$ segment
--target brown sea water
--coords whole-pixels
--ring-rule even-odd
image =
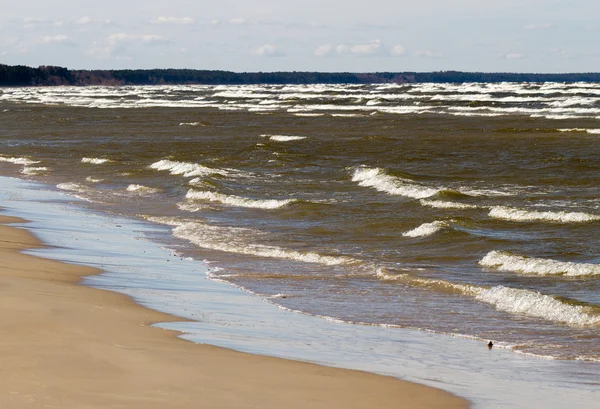
[[[407,86],[201,86],[52,88],[10,89],[0,90],[0,170],[3,174],[39,180],[86,199],[92,208],[172,226],[172,236],[159,238],[186,256],[211,261],[212,277],[234,283],[285,308],[360,324],[399,326],[482,339],[522,352],[551,358],[600,360],[600,208],[598,184],[600,173],[600,86],[593,84],[482,84],[445,85],[422,84]]]

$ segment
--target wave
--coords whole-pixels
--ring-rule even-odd
[[[406,273],[390,274],[384,267],[377,270],[376,276],[381,279],[398,281],[410,285],[445,291],[451,291],[466,296],[473,297],[475,300],[489,304],[498,310],[518,315],[522,315],[577,327],[596,325],[600,324],[600,316],[593,311],[592,307],[579,305],[573,305],[551,296],[534,291],[522,289],[518,289],[502,286],[496,286],[489,288],[472,285],[453,283],[449,281],[416,277]]]
[[[496,309],[511,313],[520,314],[575,326],[585,326],[600,324],[600,316],[592,313],[591,308],[579,305],[570,305],[551,296],[528,290],[518,289],[502,286],[496,286],[489,289],[481,291],[476,297],[476,299],[493,305]]]
[[[273,135],[260,135],[263,137],[268,137],[272,141],[280,142],[284,142],[300,140],[307,139],[305,138],[307,137],[303,136]]]
[[[432,235],[441,230],[450,226],[448,222],[444,221],[433,221],[435,222],[425,223],[421,225],[416,228],[406,232],[401,235],[408,237],[424,237]]]
[[[192,127],[201,126],[205,126],[199,122],[183,122],[178,125],[180,126],[187,126]]]
[[[149,168],[161,171],[169,171],[173,175],[182,175],[185,177],[201,177],[215,174],[224,175],[228,175],[227,171],[220,169],[215,169],[194,163],[183,162],[167,160],[160,160],[150,165]]]
[[[393,195],[398,195],[418,199],[430,197],[437,194],[441,190],[419,185],[408,180],[388,175],[382,168],[374,168],[360,167],[354,171],[352,178],[352,182],[358,182],[359,186],[376,188],[376,190]]]
[[[431,207],[435,208],[448,209],[475,209],[480,208],[480,206],[462,203],[456,202],[436,200],[427,200],[423,199],[419,201],[422,205]]]
[[[220,203],[232,206],[248,208],[269,209],[275,209],[283,207],[291,203],[296,202],[296,199],[287,199],[279,200],[275,199],[263,200],[258,200],[232,195],[227,195],[206,191],[198,191],[190,189],[186,195],[186,199],[195,200],[206,200]]]
[[[83,163],[98,164],[102,164],[110,162],[112,162],[111,160],[103,158],[91,158],[85,157],[81,159],[82,164]]]
[[[22,174],[27,175],[38,175],[48,171],[48,167],[31,167],[25,166],[21,171]]]
[[[539,221],[569,223],[576,223],[597,221],[600,220],[600,216],[581,212],[570,212],[560,211],[556,212],[550,211],[537,211],[525,210],[502,206],[495,206],[490,209],[489,215],[490,217],[499,219],[522,222]]]
[[[487,267],[493,267],[499,270],[535,275],[561,275],[575,277],[591,276],[600,275],[600,264],[567,262],[538,258],[531,258],[500,251],[491,251],[478,264]]]
[[[246,255],[269,258],[293,260],[301,262],[331,265],[355,264],[360,262],[350,257],[323,255],[313,252],[301,252],[274,246],[252,243],[243,239],[258,233],[248,229],[212,226],[195,222],[178,222],[174,220],[163,220],[164,224],[176,225],[172,232],[175,237],[187,240],[201,248]]]
[[[130,192],[134,192],[142,194],[148,194],[155,193],[159,191],[158,189],[145,186],[137,184],[130,184],[127,188],[126,190]]]
[[[5,162],[12,163],[18,165],[22,165],[27,166],[35,164],[40,163],[40,161],[37,161],[23,157],[6,157],[0,156],[0,162]]]
[[[90,176],[88,176],[85,180],[91,183],[98,183],[104,181],[104,179],[95,178]]]
[[[87,186],[79,184],[72,182],[67,182],[65,183],[61,183],[55,186],[59,189],[74,192],[81,192],[79,193],[87,192],[90,190]]]

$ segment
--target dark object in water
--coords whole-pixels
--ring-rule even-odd
[[[488,341],[490,342],[487,344],[488,349],[492,349],[493,345],[494,345],[492,341]]]

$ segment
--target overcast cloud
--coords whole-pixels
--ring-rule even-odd
[[[0,0],[0,64],[57,65],[73,68],[185,68],[254,71],[304,70],[317,71],[425,71],[448,70],[534,72],[572,72],[599,71],[600,53],[596,40],[600,37],[600,2],[596,0],[504,0],[500,2],[468,0],[421,0],[417,2],[401,0],[372,0],[365,2],[342,0],[223,0],[215,1],[181,0],[160,1],[150,0],[106,0],[98,3],[84,0],[26,1]]]

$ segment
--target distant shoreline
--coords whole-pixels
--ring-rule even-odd
[[[292,84],[369,84],[456,83],[543,82],[600,82],[600,73],[496,73],[449,71],[427,72],[383,72],[363,73],[341,72],[238,72],[214,70],[172,69],[85,70],[71,70],[65,67],[49,66],[31,67],[19,65],[13,66],[0,64],[0,87],[29,86],[62,86],[66,85],[77,86],[103,85],[112,86],[137,85],[234,85],[267,84],[279,85]]]

